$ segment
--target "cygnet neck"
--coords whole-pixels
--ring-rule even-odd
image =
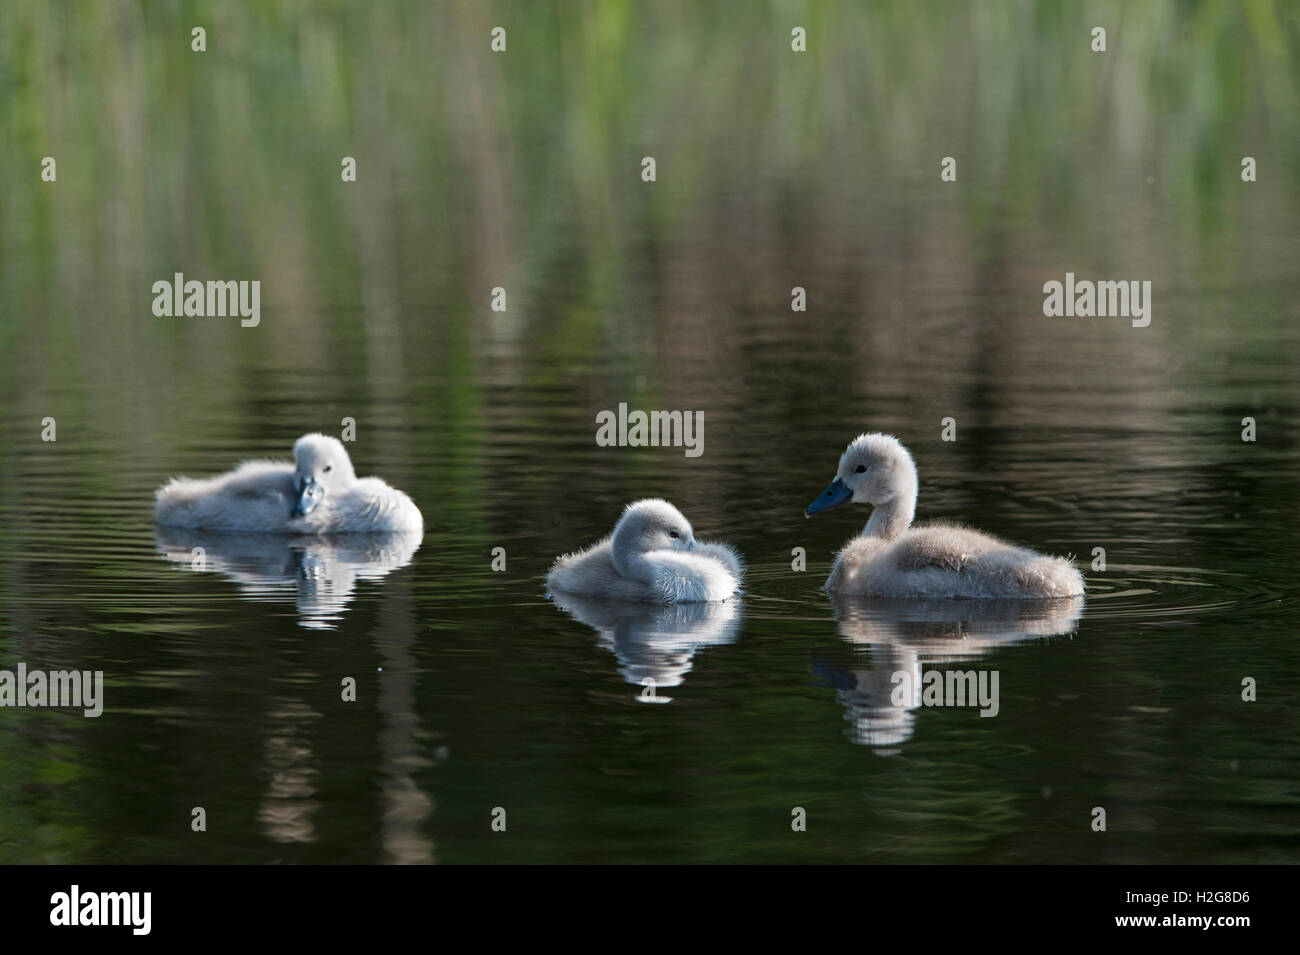
[[[863,531],[864,536],[873,537],[889,540],[896,538],[906,531],[914,519],[917,496],[917,476],[915,468],[909,460],[908,465],[899,475],[892,496],[887,500],[876,505],[872,514]]]
[[[631,532],[625,533],[623,528],[616,528],[611,543],[611,560],[617,573],[624,578],[646,582],[653,582],[654,573],[645,553],[635,548]]]
[[[863,531],[864,536],[881,538],[887,540],[897,538],[909,527],[913,520],[915,511],[915,493],[904,497],[897,497],[886,503],[876,506]]]

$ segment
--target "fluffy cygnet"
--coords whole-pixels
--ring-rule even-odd
[[[408,496],[377,477],[357,478],[345,448],[339,440],[319,433],[302,436],[294,445],[294,463],[251,460],[224,474],[206,479],[173,478],[156,492],[155,519],[158,525],[212,530],[314,535],[360,532],[423,532],[422,514]]]
[[[558,558],[547,576],[546,585],[549,590],[607,599],[661,603],[721,601],[739,592],[744,566],[735,551],[725,544],[696,541],[690,523],[672,504],[660,499],[646,499],[627,505],[612,534],[585,550]]]
[[[838,554],[825,587],[830,592],[888,597],[1066,597],[1084,593],[1084,579],[1070,560],[1042,555],[965,527],[940,523],[912,527],[919,484],[914,460],[904,446],[893,436],[876,433],[862,435],[851,442],[841,457],[835,480],[805,511],[807,517],[851,501],[873,504],[874,510],[861,535],[848,543]]]

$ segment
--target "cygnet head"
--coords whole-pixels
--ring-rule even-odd
[[[676,507],[662,499],[644,499],[627,505],[613,532],[612,547],[616,562],[623,555],[637,555],[658,550],[686,550],[695,545],[692,526]]]
[[[294,446],[294,491],[298,495],[291,516],[300,517],[311,513],[328,494],[335,494],[347,489],[356,479],[350,459],[342,443],[335,438],[315,432],[299,438]]]
[[[893,503],[906,510],[909,522],[917,491],[917,476],[915,464],[908,450],[893,436],[877,433],[861,435],[852,441],[841,456],[835,479],[825,491],[805,509],[805,516],[811,516],[849,501],[871,504],[878,507]]]

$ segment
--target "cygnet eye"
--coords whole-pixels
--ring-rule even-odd
[[[865,465],[859,465],[856,469],[856,473],[865,473],[866,469]]]
[[[679,534],[677,530],[673,530],[669,532],[669,536],[675,539],[679,538]]]
[[[326,474],[332,470],[332,465],[328,465],[323,469]]]

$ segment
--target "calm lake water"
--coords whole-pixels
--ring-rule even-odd
[[[1300,547],[1300,258],[1295,11],[1157,3],[1098,7],[1112,27],[1109,53],[1088,50],[1090,15],[1043,3],[1030,18],[996,6],[816,7],[808,54],[790,52],[788,17],[754,5],[599,4],[593,11],[409,3],[281,18],[220,8],[204,55],[189,51],[189,21],[150,5],[88,6],[84,19],[23,3],[0,11],[0,141],[0,520],[0,668],[103,670],[104,715],[0,708],[0,862],[487,862],[1295,862],[1300,852],[1300,619],[1295,580]],[[949,518],[1079,562],[1090,588],[1083,602],[840,601],[820,591],[835,551],[867,521],[865,506],[803,518],[852,436],[888,430],[912,448],[921,474],[918,519]],[[171,474],[212,475],[249,456],[285,457],[298,434],[339,429],[355,418],[354,465],[409,492],[427,519],[422,541],[289,542],[157,530],[152,493]],[[732,542],[749,561],[744,598],[708,608],[623,608],[548,600],[541,582],[553,558],[607,534],[626,501],[669,497],[704,536]],[[179,271],[198,279],[260,279],[262,322],[153,316],[151,285]],[[1043,317],[1043,282],[1078,278],[1151,281],[1153,321]],[[619,406],[704,412],[704,450],[597,447],[595,416]],[[890,706],[890,674],[936,669],[998,671],[999,710]],[[487,51],[497,21],[511,26],[507,54]],[[340,182],[340,156],[358,158],[358,182]],[[941,157],[957,157],[958,181],[940,182]],[[57,182],[39,181],[42,156],[57,157]],[[1241,182],[1244,155],[1258,160],[1258,181]],[[792,287],[807,289],[807,312],[790,310]],[[645,155],[657,158],[657,182],[640,180]],[[791,832],[792,808],[807,810],[807,832]],[[192,808],[206,809],[207,832],[191,832]]]

